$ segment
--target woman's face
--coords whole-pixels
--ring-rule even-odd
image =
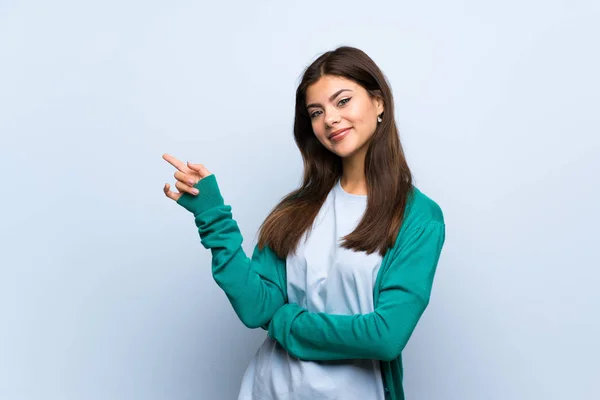
[[[377,116],[383,112],[383,101],[379,98],[370,96],[363,87],[351,80],[341,77],[326,75],[307,88],[306,95],[307,110],[311,120],[314,134],[323,145],[332,152],[343,158],[352,156],[362,149],[366,151],[367,145],[377,126]],[[336,132],[342,132],[336,137]]]

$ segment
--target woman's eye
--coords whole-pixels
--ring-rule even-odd
[[[343,106],[349,102],[351,98],[343,98],[345,99],[341,99],[338,103],[338,106]],[[314,112],[309,114],[311,119],[315,118],[320,115],[321,111],[314,111]]]

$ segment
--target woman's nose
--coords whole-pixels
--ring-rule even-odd
[[[338,123],[340,119],[340,117],[339,113],[335,112],[328,112],[326,115],[325,120],[326,124],[330,126],[334,126],[333,125]]]

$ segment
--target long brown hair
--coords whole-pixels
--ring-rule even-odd
[[[394,105],[391,89],[383,73],[370,57],[362,51],[353,47],[343,46],[320,55],[304,72],[296,93],[294,137],[303,159],[304,167],[303,182],[301,186],[284,197],[272,210],[260,227],[258,246],[262,250],[266,244],[281,258],[285,259],[289,253],[295,250],[304,233],[311,230],[314,221],[328,194],[342,174],[342,159],[322,145],[314,134],[305,102],[307,88],[325,75],[337,76],[352,80],[366,89],[369,94],[384,99],[384,111],[382,118],[369,142],[365,162],[365,175],[367,186],[367,208],[361,220],[354,231],[343,237],[342,247],[370,254],[378,250],[382,257],[389,248],[393,247],[403,219],[405,207],[412,188],[412,175],[406,161],[399,138],[394,116]]]

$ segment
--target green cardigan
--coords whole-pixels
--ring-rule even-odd
[[[386,400],[404,400],[402,359],[401,354],[417,323],[429,302],[434,276],[445,238],[445,225],[442,211],[438,205],[415,187],[408,201],[402,226],[394,246],[385,253],[374,287],[374,311],[368,314],[348,315],[337,315],[307,311],[298,305],[287,302],[286,261],[280,258],[266,245],[261,252],[256,245],[250,259],[242,248],[243,239],[236,221],[232,217],[231,207],[225,204],[220,192],[214,173],[202,179],[195,186],[201,192],[196,196],[184,193],[177,202],[194,215],[202,245],[212,252],[212,273],[215,280],[225,293],[242,323],[250,328],[262,327],[292,355],[302,360],[337,360],[362,358],[380,360]]]

